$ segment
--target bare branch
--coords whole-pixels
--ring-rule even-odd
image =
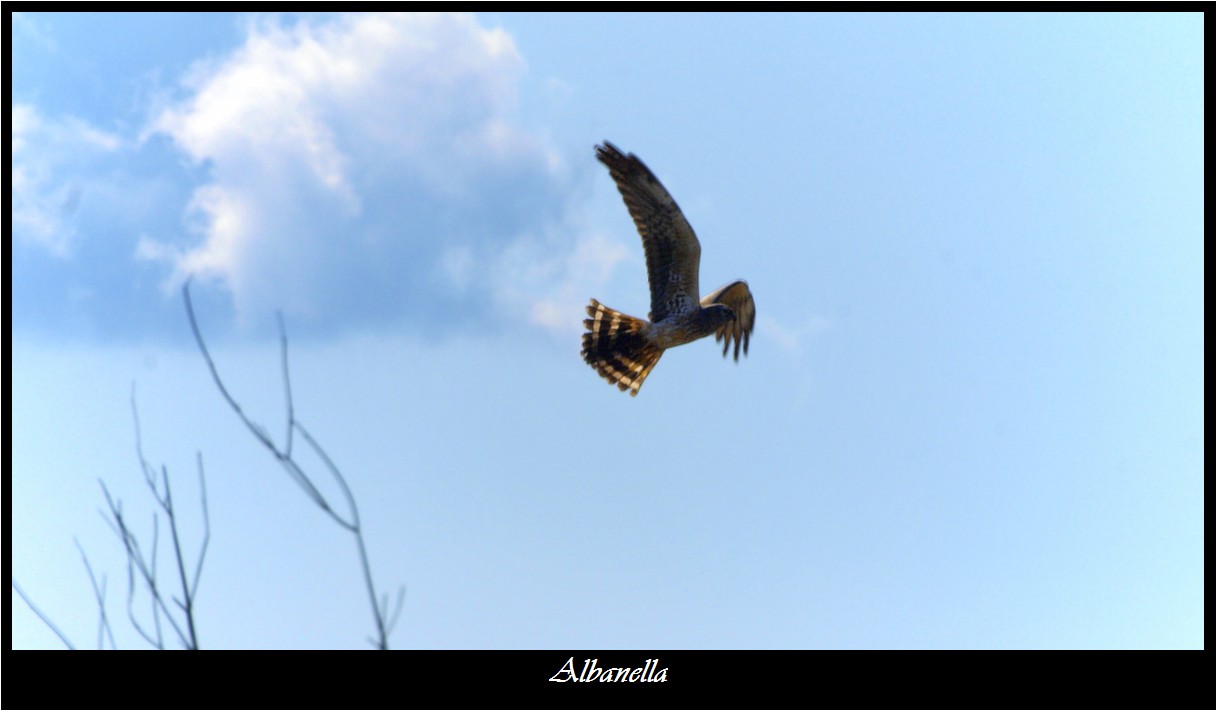
[[[290,452],[290,434],[288,449],[281,451],[275,444],[264,427],[252,421],[224,385],[214,361],[204,341],[195,316],[189,290],[189,279],[183,286],[183,294],[193,335],[206,362],[213,379],[225,400],[258,441],[262,443],[285,467],[294,480],[304,489],[309,497],[327,512],[332,510],[325,498],[301,469],[294,464]],[[286,368],[286,334],[282,337],[283,351],[283,362]],[[289,431],[295,421],[290,418],[288,426]],[[289,389],[289,412],[291,412],[290,393]]]
[[[296,418],[290,378],[287,336],[282,314],[277,315],[280,334],[281,366],[285,395],[286,417],[286,440],[284,449],[280,450],[263,427],[251,421],[224,384],[203,339],[193,307],[188,282],[183,285],[183,296],[192,332],[215,383],[221,395],[258,441],[268,449],[289,475],[304,491],[307,497],[340,526],[352,533],[355,538],[368,595],[373,614],[377,637],[369,640],[380,649],[387,649],[390,624],[385,623],[388,619],[395,621],[400,613],[405,589],[400,590],[395,610],[390,612],[385,596],[379,603],[374,583],[355,498],[344,476],[322,447]],[[349,510],[349,520],[337,513],[307,474],[293,458],[293,438],[295,431],[299,433],[319,457],[342,491]]]

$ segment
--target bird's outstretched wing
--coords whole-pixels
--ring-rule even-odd
[[[724,344],[723,355],[726,357],[729,346],[734,342],[734,360],[738,361],[742,343],[744,354],[748,353],[749,339],[755,323],[756,312],[754,300],[746,282],[742,280],[738,280],[724,286],[701,299],[700,303],[703,308],[715,303],[725,305],[735,311],[735,319],[719,327],[715,335],[716,341],[722,340]]]
[[[624,155],[612,144],[607,141],[595,148],[598,160],[608,167],[641,236],[645,252],[651,295],[651,308],[649,319],[654,322],[664,319],[668,314],[693,309],[697,300],[700,248],[696,235],[673,198],[649,169],[633,154]]]

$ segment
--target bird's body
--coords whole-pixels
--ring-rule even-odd
[[[650,340],[661,348],[670,348],[692,342],[714,333],[721,325],[734,319],[734,313],[728,308],[722,305],[704,308],[699,305],[683,312],[671,313],[663,320],[649,323],[645,333]]]
[[[635,396],[665,350],[714,334],[717,340],[723,340],[725,357],[730,344],[735,343],[734,359],[738,360],[742,345],[747,356],[749,338],[755,322],[755,307],[751,293],[743,279],[731,283],[702,298],[697,298],[701,246],[676,202],[645,165],[634,154],[624,155],[608,141],[596,148],[597,158],[609,169],[642,238],[648,270],[652,304],[648,321],[609,308],[594,299],[587,308],[582,356],[604,379]]]

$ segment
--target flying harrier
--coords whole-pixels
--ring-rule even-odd
[[[695,341],[712,333],[724,343],[723,356],[734,342],[734,359],[738,361],[742,343],[746,355],[755,320],[755,303],[745,280],[736,280],[697,300],[700,246],[694,232],[675,201],[655,176],[634,154],[624,155],[608,141],[596,147],[597,159],[608,167],[642,238],[649,277],[651,303],[649,322],[611,309],[593,299],[588,307],[581,356],[606,380],[635,397],[665,349]]]

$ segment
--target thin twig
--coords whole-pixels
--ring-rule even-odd
[[[199,476],[204,529],[203,539],[195,569],[194,578],[190,588],[189,598],[195,598],[210,540],[210,520],[202,454],[200,450],[197,454],[197,463]]]
[[[292,451],[294,426],[295,422],[294,409],[289,371],[286,329],[281,311],[276,313],[280,335],[281,356],[287,413],[286,440],[285,453],[290,456]]]
[[[104,649],[104,636],[108,635],[112,649],[117,649],[112,631],[109,624],[105,604],[105,588],[106,580],[103,576],[100,588],[87,556],[78,539],[73,539],[81,556],[90,579],[99,610],[98,649]]]
[[[404,600],[406,593],[406,586],[399,587],[398,594],[394,607],[391,613],[387,614],[387,621],[385,627],[386,635],[390,635],[395,628],[402,612],[403,608]]]
[[[339,485],[347,501],[351,514],[351,522],[344,520],[335,513],[331,513],[338,523],[353,532],[360,530],[360,519],[354,496],[340,471],[317,441],[311,436],[300,421],[296,421],[295,426],[316,454],[320,457]]]
[[[350,528],[355,535],[366,584],[374,613],[375,623],[379,637],[379,647],[384,650],[388,648],[385,614],[377,604],[375,586],[372,579],[371,568],[362,534],[358,511],[354,497],[344,478],[339,470],[322,447],[298,421],[297,427],[301,434],[320,457],[339,484],[347,499],[352,515],[352,524]]]
[[[68,649],[75,650],[76,648],[61,630],[36,606],[32,600],[22,589],[18,584],[15,579],[10,579],[12,588],[14,589],[30,609],[55,633]]]
[[[151,562],[144,557],[137,538],[128,527],[121,511],[121,503],[116,503],[102,481],[103,492],[111,509],[111,515],[127,554],[129,567],[128,584],[129,588],[128,603],[128,615],[134,627],[150,644],[163,649],[163,637],[160,617],[163,613],[183,646],[191,649],[193,639],[181,626],[167,605],[158,584],[156,573],[156,558],[159,547],[159,518],[153,515],[153,541]],[[132,605],[135,594],[134,572],[139,571],[143,586],[148,590],[151,599],[150,604],[155,636],[148,634],[135,617]]]
[[[129,533],[123,521],[121,500],[115,500],[111,495],[104,481],[99,480],[109,511],[109,516],[103,511],[103,519],[123,544],[127,559],[127,594],[126,608],[129,621],[138,634],[154,647],[163,649],[163,642],[158,623],[155,636],[149,633],[139,622],[134,611],[134,602],[136,587],[135,578],[136,562],[132,555],[132,544],[128,539]]]
[[[202,352],[214,381],[224,398],[259,441],[273,451],[278,452],[263,428],[254,424],[245,414],[243,410],[224,385],[213,360],[206,346],[198,326],[194,313],[189,291],[189,280],[183,286],[183,292],[191,328],[197,344]]]
[[[165,489],[165,497],[162,505],[169,521],[175,558],[179,575],[179,582],[184,593],[183,600],[177,601],[185,616],[187,629],[189,634],[188,649],[199,649],[193,615],[193,601],[189,593],[191,589],[185,569],[185,565],[182,553],[175,513],[173,506],[169,480],[166,467],[162,466],[162,476]]]
[[[203,565],[210,539],[210,520],[201,452],[197,454],[204,525],[204,534],[199,556],[194,568],[194,581],[188,576],[167,467],[161,466],[159,486],[155,472],[144,455],[138,409],[133,383],[131,402],[137,453],[145,483],[168,521],[181,596],[169,594],[169,599],[177,605],[183,620],[181,624],[166,601],[166,593],[159,588],[157,577],[157,559],[159,551],[159,517],[153,512],[152,545],[149,558],[145,557],[138,540],[127,525],[122,513],[121,502],[114,499],[103,481],[101,485],[110,511],[106,521],[123,543],[128,558],[128,616],[138,633],[153,646],[163,649],[164,643],[161,619],[163,614],[184,648],[198,649],[198,637],[194,617],[194,604]],[[134,615],[135,571],[140,573],[141,583],[149,594],[154,633],[149,633]]]

